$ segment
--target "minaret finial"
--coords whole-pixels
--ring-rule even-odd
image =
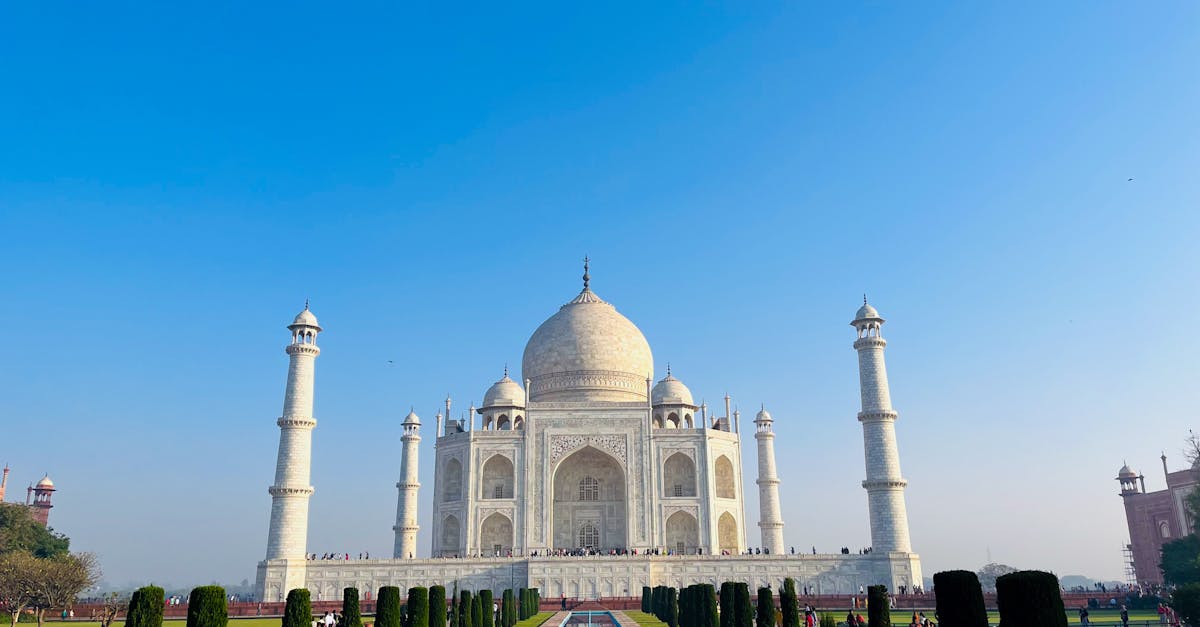
[[[506,378],[509,376],[508,371],[508,367],[507,362],[505,362],[504,369],[504,377]]]
[[[671,369],[670,362],[668,362],[667,365],[667,377],[670,378],[671,376]]]
[[[866,292],[863,295],[863,304],[866,305],[868,304]]]
[[[584,289],[585,291],[589,289],[590,278],[589,269],[589,264],[590,260],[588,256],[585,256],[584,261],[584,273],[582,277],[584,284]]]
[[[306,297],[305,303],[305,307],[304,308],[306,311],[309,310],[309,298]]]

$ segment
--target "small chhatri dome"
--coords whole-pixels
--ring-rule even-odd
[[[1138,474],[1126,464],[1121,467],[1118,473],[1118,478],[1137,478]]]
[[[402,424],[407,425],[421,425],[420,419],[414,410],[410,409],[410,413],[406,416]]]
[[[289,328],[297,326],[306,326],[315,327],[319,330],[321,330],[316,316],[310,311],[308,302],[306,298],[305,308],[298,314],[297,314]]]
[[[495,406],[516,407],[524,407],[525,401],[525,392],[521,385],[509,377],[506,366],[503,377],[492,385],[485,393],[481,409]]]
[[[669,365],[666,377],[658,382],[651,390],[652,405],[661,405],[666,404],[695,406],[692,395],[686,385],[671,375]]]
[[[47,473],[36,485],[37,488],[54,488],[54,483],[50,478]]]
[[[756,421],[773,421],[771,414],[766,410],[764,405],[756,415]]]

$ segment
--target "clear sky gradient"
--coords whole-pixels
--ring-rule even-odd
[[[776,417],[787,544],[826,551],[869,545],[852,328],[847,326],[865,291],[883,315],[914,546],[928,573],[996,561],[1095,577],[1120,578],[1125,520],[1114,477],[1123,460],[1146,472],[1148,488],[1162,488],[1161,450],[1175,469],[1198,406],[1197,238],[1200,233],[1200,5],[1191,2],[921,3],[802,4],[587,3],[420,9],[385,4],[10,4],[0,9],[0,325],[5,335],[0,363],[0,459],[13,467],[10,501],[47,471],[60,486],[51,520],[80,549],[99,553],[109,581],[184,584],[249,579],[263,555],[286,366],[286,325],[309,297],[326,330],[318,366],[310,550],[391,553],[402,418],[412,404],[428,424],[448,391],[462,410],[519,358],[530,332],[579,290],[580,258],[592,256],[592,286],[647,334],[661,378],[666,365],[712,406],[728,391],[746,416],[764,402]],[[751,544],[758,544],[753,443],[745,450]],[[422,483],[433,484],[431,425],[422,444]],[[421,496],[421,550],[429,549],[430,489]]]

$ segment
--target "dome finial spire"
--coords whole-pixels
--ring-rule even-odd
[[[309,310],[309,299],[307,296],[305,302],[305,306],[304,308],[306,311]]]
[[[668,362],[667,365],[667,377],[670,378],[671,376],[671,369],[670,362]]]
[[[865,292],[863,295],[863,303],[864,305],[868,304],[867,296]]]
[[[585,291],[589,289],[590,278],[589,269],[589,264],[590,260],[588,256],[585,255],[584,262],[584,273],[582,277]]]
[[[504,377],[506,378],[509,376],[508,371],[508,366],[507,361],[504,366]]]

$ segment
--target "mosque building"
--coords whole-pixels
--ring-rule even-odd
[[[922,582],[919,559],[911,550],[892,406],[884,361],[883,318],[865,301],[854,318],[862,403],[858,418],[863,430],[872,551],[864,554],[790,554],[785,550],[772,417],[765,407],[745,426],[755,439],[759,509],[757,553],[747,554],[748,524],[744,504],[741,416],[726,395],[722,414],[709,410],[669,369],[655,382],[652,350],[638,327],[592,291],[586,262],[582,290],[539,326],[525,345],[519,382],[505,372],[464,419],[450,420],[451,399],[433,420],[432,543],[427,553],[417,547],[421,419],[412,411],[401,421],[398,498],[392,558],[345,561],[306,560],[306,545],[313,418],[314,369],[321,326],[307,305],[290,326],[289,366],[274,485],[266,558],[257,568],[258,598],[277,602],[292,588],[307,587],[316,601],[338,599],[344,587],[459,585],[460,589],[540,587],[543,597],[599,598],[640,594],[642,586],[740,581],[777,587],[785,577],[820,592],[851,592],[880,582],[894,589]]]
[[[44,527],[48,526],[49,510],[53,508],[52,499],[53,494],[56,490],[54,483],[47,474],[35,484],[30,484],[26,489],[26,498],[24,503],[19,503],[15,505],[22,505],[28,508],[34,520]],[[0,503],[4,503],[10,471],[7,463],[0,474]]]

